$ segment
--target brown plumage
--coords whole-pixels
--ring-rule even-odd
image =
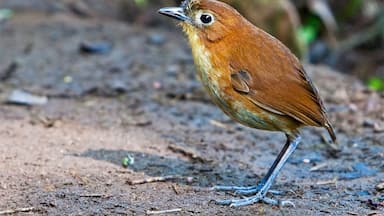
[[[217,14],[217,23],[207,28],[198,30],[194,27],[184,23],[182,24],[190,39],[193,52],[195,52],[194,46],[205,46],[209,53],[219,53],[216,55],[211,55],[210,61],[219,73],[226,74],[226,77],[221,77],[218,84],[223,86],[222,89],[228,84],[228,78],[232,76],[231,82],[234,90],[251,101],[257,106],[275,114],[286,115],[297,121],[297,124],[290,124],[294,128],[277,128],[274,126],[269,129],[274,130],[281,130],[285,132],[293,131],[303,125],[322,127],[326,127],[334,141],[336,137],[326,115],[324,106],[318,94],[299,61],[281,42],[253,25],[232,8],[220,2],[214,1],[201,0],[199,1],[190,1],[190,10],[202,10],[207,9]],[[248,74],[249,81],[241,78],[243,77],[235,75],[240,72]],[[194,37],[199,34],[200,41],[196,42],[190,37]],[[201,58],[202,54],[196,53],[195,59]],[[245,92],[240,89],[246,86],[248,90]],[[232,91],[227,88],[226,91]]]
[[[260,50],[267,50],[270,52],[259,52],[252,55],[232,55],[229,60],[230,72],[232,75],[232,85],[234,89],[241,93],[258,106],[274,113],[282,115],[286,115],[296,120],[302,125],[314,126],[327,128],[333,140],[336,139],[335,135],[326,115],[325,109],[317,91],[296,57],[292,55],[290,51],[276,39],[255,28],[245,28],[248,35],[252,35],[257,40],[252,40],[231,45],[237,47],[239,53],[245,53],[249,47]],[[263,41],[263,43],[257,43],[257,41]],[[238,76],[240,71],[243,75]],[[268,54],[273,53],[273,55]]]
[[[296,147],[300,139],[299,128],[305,126],[325,127],[334,141],[336,137],[333,129],[327,117],[325,109],[316,89],[297,58],[281,42],[262,30],[254,26],[231,7],[221,2],[214,0],[192,0],[184,2],[180,8],[161,8],[160,13],[181,20],[182,27],[189,39],[198,75],[204,86],[215,103],[228,115],[233,119],[247,126],[260,129],[284,132],[287,136],[287,144],[267,175],[255,189],[241,188],[240,192],[254,192],[256,196],[241,200],[218,202],[222,204],[244,205],[263,200],[266,193],[283,164]],[[217,187],[217,189],[231,189],[239,191],[239,187]]]

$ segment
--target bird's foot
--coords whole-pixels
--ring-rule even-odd
[[[237,195],[253,195],[258,193],[261,189],[263,185],[259,184],[260,185],[246,187],[230,186],[215,186],[211,189],[213,190],[218,191],[232,191]],[[268,192],[275,195],[278,195],[283,194],[280,191],[270,190]]]
[[[253,196],[241,199],[223,200],[215,200],[216,204],[221,205],[228,205],[232,207],[236,207],[250,205],[260,202],[263,202],[270,205],[278,205],[282,207],[291,206],[291,207],[295,207],[295,205],[293,202],[289,201],[281,201],[266,197],[261,193],[260,192]]]
[[[215,186],[211,189],[217,191],[230,191],[236,193],[234,194],[243,195],[249,195],[256,194],[262,188],[258,186],[243,187],[233,186]]]

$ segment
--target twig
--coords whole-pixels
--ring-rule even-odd
[[[12,209],[1,211],[0,210],[0,215],[13,214],[23,212],[30,212],[35,210],[35,207],[29,207],[27,208],[22,208]]]
[[[131,174],[135,173],[131,170],[124,170],[118,169],[120,170],[116,170],[116,173],[123,174]]]
[[[163,182],[171,180],[179,179],[183,179],[184,177],[177,175],[169,175],[171,176],[156,177],[152,177],[144,179],[138,180],[127,180],[127,183],[130,185],[134,185],[150,183],[159,182]]]
[[[323,168],[328,166],[328,163],[326,162],[324,163],[322,163],[315,166],[310,169],[310,172],[314,172],[319,170]]]
[[[149,210],[145,213],[148,215],[158,215],[162,214],[175,213],[180,212],[183,210],[179,208],[177,209],[166,210],[158,211],[149,211]]]
[[[176,195],[177,194],[178,196],[179,192],[177,188],[175,185],[172,185],[172,188]]]
[[[337,178],[333,178],[335,179],[324,181],[320,181],[316,182],[316,185],[325,185],[332,184],[336,184],[337,180]]]
[[[82,194],[84,195],[80,195],[80,197],[87,198],[98,198],[105,197],[105,195],[101,194]]]
[[[192,159],[192,160],[196,160],[200,162],[209,162],[209,160],[198,155],[197,153],[190,149],[186,149],[182,147],[174,145],[169,145],[168,148],[172,151],[176,153],[180,153]]]
[[[86,178],[88,177],[83,177],[79,175],[75,172],[74,171],[70,171],[71,176],[77,180],[78,180],[80,184],[85,185],[87,185],[89,182],[90,181]]]
[[[211,119],[209,122],[211,125],[216,126],[220,128],[226,129],[229,130],[230,128],[229,126],[221,122]]]
[[[11,78],[14,73],[16,72],[19,67],[20,66],[18,61],[13,61],[5,70],[3,74],[0,74],[0,81],[6,81]]]

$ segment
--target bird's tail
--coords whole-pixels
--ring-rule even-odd
[[[333,127],[332,126],[328,121],[325,125],[325,127],[327,130],[334,144],[335,143],[336,143],[337,138]]]

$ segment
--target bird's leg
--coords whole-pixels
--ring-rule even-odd
[[[220,205],[240,206],[249,205],[257,202],[262,201],[268,204],[277,205],[280,203],[275,200],[265,197],[272,184],[279,173],[281,169],[287,161],[290,156],[295,150],[301,139],[300,135],[291,136],[293,135],[287,135],[287,141],[285,145],[266,175],[260,182],[257,186],[251,187],[221,187],[223,186],[215,187],[219,190],[234,190],[242,195],[242,192],[247,192],[257,193],[253,196],[242,199],[225,200],[217,201],[215,202]]]

